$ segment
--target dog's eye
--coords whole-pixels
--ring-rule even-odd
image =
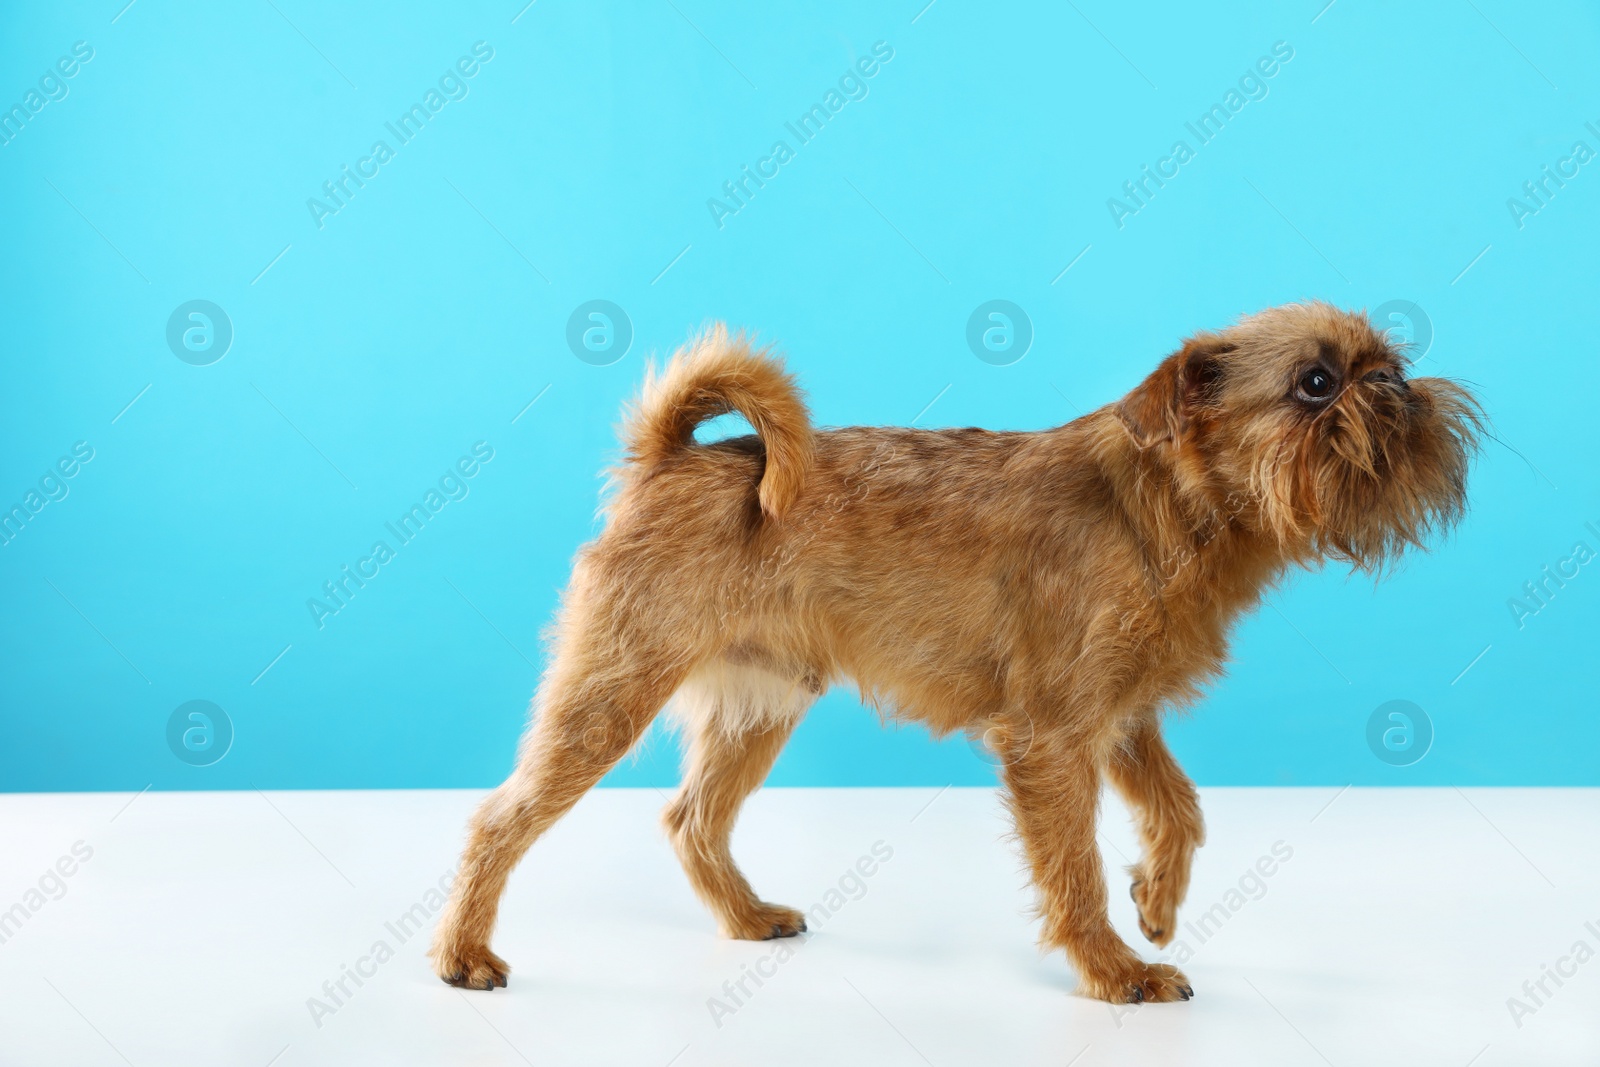
[[[1319,366],[1306,371],[1299,380],[1297,390],[1301,398],[1312,401],[1324,401],[1332,395],[1335,385],[1332,375],[1324,368]]]

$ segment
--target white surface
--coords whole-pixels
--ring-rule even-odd
[[[1193,924],[1280,840],[1293,855],[1203,943],[1186,927],[1195,1001],[1122,1010],[1072,995],[1074,978],[1061,956],[1036,953],[1029,892],[993,794],[983,789],[764,790],[745,808],[734,851],[764,898],[809,909],[881,840],[894,854],[781,965],[770,960],[779,944],[725,942],[690,890],[656,823],[663,798],[651,789],[593,793],[533,851],[510,885],[494,947],[514,966],[510,989],[466,995],[441,985],[425,967],[427,932],[402,943],[387,927],[452,866],[476,792],[421,792],[126,794],[0,796],[0,909],[12,907],[80,839],[94,852],[0,949],[0,1063],[34,1065],[572,1064],[694,1065],[1223,1064],[1479,1066],[1600,1064],[1600,958],[1587,960],[1518,1028],[1506,1001],[1581,941],[1599,952],[1600,868],[1594,849],[1600,790],[1204,789],[1209,834],[1181,920]],[[1139,937],[1121,866],[1135,857],[1126,814],[1110,803],[1104,833],[1115,924],[1148,959],[1161,955]],[[395,954],[317,1026],[307,1002],[382,940]],[[756,965],[773,974],[731,1014],[715,1020],[708,1001]]]

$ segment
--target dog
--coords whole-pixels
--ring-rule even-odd
[[[933,734],[983,734],[997,753],[1003,789],[1039,899],[1043,946],[1065,950],[1084,995],[1120,1003],[1189,1000],[1194,988],[1175,966],[1145,962],[1112,928],[1095,824],[1102,782],[1116,788],[1135,814],[1144,854],[1130,870],[1141,932],[1158,947],[1170,942],[1204,828],[1196,790],[1161,739],[1161,713],[1192,704],[1225,667],[1230,627],[1291,569],[1334,560],[1380,576],[1399,555],[1459,521],[1484,416],[1469,390],[1445,378],[1408,378],[1405,354],[1362,315],[1316,302],[1274,307],[1188,339],[1123,399],[1057,428],[1032,433],[868,427],[814,430],[797,384],[775,357],[717,326],[678,352],[624,415],[625,460],[613,471],[603,533],[578,553],[515,772],[474,813],[459,873],[429,951],[436,973],[450,985],[487,990],[506,985],[509,966],[488,947],[505,881],[531,844],[627,753],[670,699],[686,733],[685,776],[663,819],[693,888],[733,939],[788,938],[806,930],[802,912],[759,899],[729,854],[732,823],[811,704],[834,683],[848,681],[880,712],[923,723]],[[744,416],[756,434],[701,445],[693,436],[702,420],[731,411]]]

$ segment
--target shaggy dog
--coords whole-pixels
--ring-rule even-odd
[[[796,384],[776,359],[717,327],[688,346],[647,382],[622,431],[626,449],[600,537],[579,552],[554,632],[552,654],[515,772],[477,809],[452,897],[430,949],[437,974],[450,984],[483,990],[505,985],[509,968],[488,947],[506,878],[532,843],[614,765],[673,697],[689,739],[683,783],[664,820],[691,883],[730,938],[790,937],[806,929],[801,911],[760,900],[734,863],[729,847],[733,820],[811,704],[835,682],[852,681],[868,703],[943,735],[962,730],[990,739],[1040,902],[1043,943],[1065,950],[1087,995],[1115,1002],[1188,1000],[1193,987],[1175,967],[1144,962],[1111,927],[1095,824],[1102,781],[1112,784],[1136,812],[1144,855],[1131,872],[1142,933],[1158,946],[1170,942],[1204,828],[1195,790],[1160,735],[1162,709],[1187,705],[1224,669],[1230,628],[1290,569],[1333,559],[1372,573],[1460,517],[1481,415],[1469,392],[1442,378],[1408,378],[1403,354],[1363,316],[1316,302],[1266,309],[1221,332],[1196,334],[1121,401],[1040,433],[876,428],[814,429]],[[757,435],[698,445],[696,424],[730,410],[745,416]]]

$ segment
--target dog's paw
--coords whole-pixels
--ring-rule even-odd
[[[474,948],[435,952],[433,963],[435,973],[447,984],[465,989],[492,990],[497,986],[507,987],[510,966],[485,946]]]
[[[1148,877],[1140,866],[1131,869],[1134,879],[1130,889],[1130,895],[1137,907],[1141,931],[1148,940],[1159,947],[1164,947],[1173,940],[1176,930],[1176,916],[1182,893],[1175,890],[1175,882],[1160,871]]]
[[[746,912],[728,918],[723,924],[724,932],[731,938],[745,940],[766,940],[791,937],[806,931],[807,927],[803,913],[793,908],[761,902]]]
[[[1085,975],[1082,980],[1082,992],[1086,995],[1113,1003],[1142,1003],[1186,1001],[1195,995],[1188,979],[1174,966],[1163,964],[1151,964],[1135,960],[1111,973],[1095,976]]]

